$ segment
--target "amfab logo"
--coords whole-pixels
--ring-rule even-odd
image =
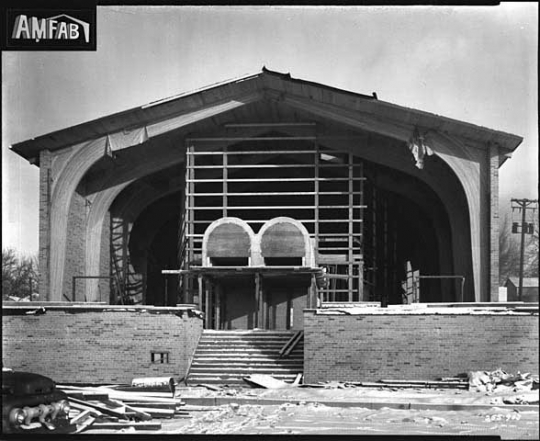
[[[25,39],[26,40],[33,40],[37,42],[41,40],[78,40],[82,35],[86,43],[90,43],[90,24],[66,14],[62,14],[48,18],[29,17],[23,14],[16,17],[11,38],[15,40]]]
[[[5,30],[0,31],[2,50],[58,51],[96,51],[96,9],[95,5],[93,6],[64,9],[7,9],[2,12],[3,16],[0,22],[6,25]]]

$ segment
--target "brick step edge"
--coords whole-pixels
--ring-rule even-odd
[[[296,374],[304,370],[301,368],[284,368],[268,367],[252,368],[248,367],[244,368],[232,368],[225,371],[221,367],[212,368],[208,368],[200,367],[191,369],[189,375],[194,375],[203,373],[208,374],[233,375],[248,375],[256,373],[259,374],[266,374],[270,375],[283,374]]]
[[[220,358],[222,357],[198,357],[193,359],[192,365],[201,364],[210,364],[217,365],[221,364],[232,365],[239,364],[262,365],[271,365],[276,364],[280,365],[303,364],[303,359],[301,358],[294,359],[288,358],[279,359],[267,358],[245,357],[238,358],[234,357]]]

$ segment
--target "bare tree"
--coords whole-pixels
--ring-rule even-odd
[[[37,257],[33,256],[24,256],[18,257],[16,253],[13,249],[2,249],[2,296],[3,300],[20,299],[32,300],[32,295],[37,292],[38,279],[39,275]]]
[[[527,243],[525,254],[524,275],[527,277],[539,277],[539,225],[538,213],[536,210],[533,215],[533,222],[534,230]]]

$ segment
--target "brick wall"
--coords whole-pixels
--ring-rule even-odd
[[[108,211],[104,217],[102,231],[100,254],[100,265],[99,274],[103,276],[108,276],[112,275],[111,260],[111,241],[110,237],[111,231],[110,214]],[[110,303],[111,279],[100,279],[99,286],[99,297],[98,301]]]
[[[47,300],[49,291],[49,267],[50,245],[50,220],[51,180],[51,175],[52,159],[49,150],[42,150],[40,153],[40,180],[39,213],[39,287],[38,289],[42,300]]]
[[[508,372],[531,372],[537,374],[539,370],[538,355],[538,314],[509,315],[503,312],[475,314],[454,313],[413,315],[406,314],[318,315],[313,310],[305,310],[304,316],[305,344],[304,376],[307,383],[330,380],[343,381],[376,381],[384,379],[432,380],[441,377],[450,377],[473,370],[493,370],[499,367]]]
[[[62,301],[66,301],[69,299],[73,301],[85,301],[85,279],[77,279],[76,284],[76,296],[74,300],[72,292],[73,276],[81,276],[85,275],[85,240],[86,218],[87,211],[86,200],[80,193],[74,192],[72,198],[69,211],[66,238],[66,252],[65,267],[63,285],[63,296]]]
[[[489,148],[490,180],[490,269],[490,295],[489,299],[492,301],[499,301],[499,212],[499,149],[497,145],[491,144]]]
[[[4,308],[2,321],[3,339],[3,366],[18,370],[36,372],[50,377],[58,382],[71,383],[130,383],[133,378],[142,377],[172,376],[177,380],[185,375],[202,331],[202,320],[196,317],[188,317],[188,311],[175,308],[134,307],[123,311],[121,307],[89,307],[79,306],[49,307],[44,315],[28,315],[24,313],[34,308]],[[151,363],[151,351],[169,352],[169,364]]]

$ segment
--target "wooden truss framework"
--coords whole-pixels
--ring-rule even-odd
[[[361,301],[363,290],[363,266],[364,212],[366,207],[364,199],[364,163],[348,151],[339,151],[321,146],[315,136],[258,136],[230,138],[195,138],[188,141],[186,157],[184,209],[181,217],[179,254],[183,276],[181,283],[186,302],[191,302],[200,290],[197,286],[200,276],[190,275],[188,270],[200,264],[203,237],[206,229],[213,221],[222,217],[238,217],[247,222],[255,232],[269,219],[279,216],[290,216],[303,223],[309,233],[314,247],[317,267],[325,268],[328,275],[328,285],[318,290],[319,300],[324,301]],[[224,141],[239,142],[229,147],[215,147]]]

